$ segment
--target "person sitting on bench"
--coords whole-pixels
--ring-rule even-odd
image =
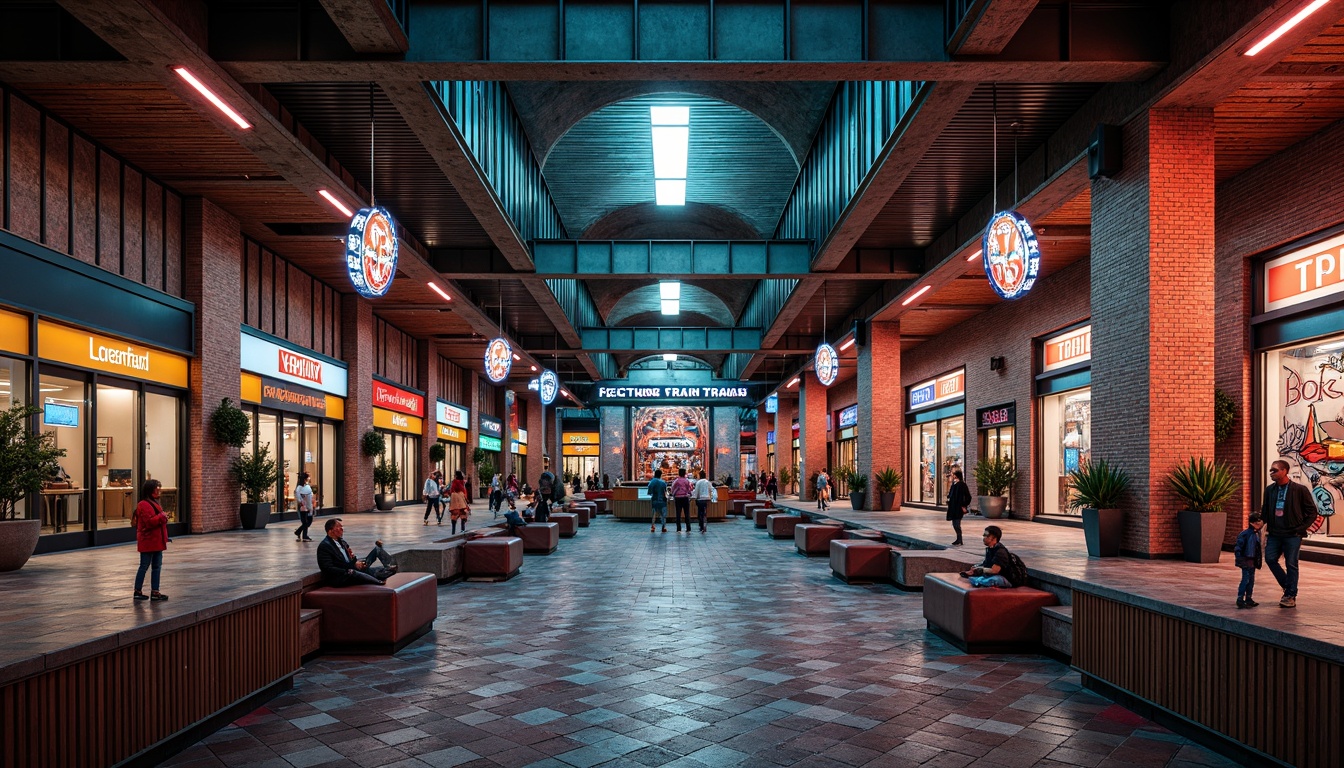
[[[397,572],[397,567],[391,564],[391,559],[378,541],[366,559],[356,560],[351,549],[343,539],[343,526],[341,518],[331,518],[325,522],[326,536],[317,549],[317,561],[325,581],[329,586],[341,587],[359,584],[383,584],[386,579]],[[384,566],[370,566],[375,558]]]
[[[517,529],[526,526],[528,523],[518,511],[511,509],[505,513],[505,518],[510,535],[518,535]]]
[[[1019,560],[1013,555],[1000,542],[1002,535],[1001,529],[995,525],[989,525],[984,529],[983,538],[986,548],[985,558],[982,564],[960,573],[960,575],[969,579],[973,587],[1011,588],[1025,584],[1025,573],[1019,574]]]

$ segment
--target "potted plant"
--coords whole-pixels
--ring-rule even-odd
[[[229,398],[223,398],[220,404],[212,414],[210,422],[213,435],[218,442],[224,445],[235,448],[241,448],[245,445],[251,429],[251,419],[247,414],[233,404]]]
[[[243,528],[249,530],[266,528],[270,518],[271,504],[262,500],[266,491],[274,489],[279,479],[279,471],[275,461],[269,457],[269,448],[261,444],[253,454],[243,454],[232,461],[231,473],[242,489],[246,499],[245,503],[240,504],[240,517]]]
[[[481,498],[488,498],[490,491],[490,485],[496,472],[496,468],[492,459],[488,455],[484,455],[479,459],[475,461],[481,490],[480,494]],[[482,454],[487,453],[478,447]]]
[[[370,458],[376,457],[382,455],[386,448],[386,438],[380,433],[374,430],[368,430],[361,436],[361,451],[364,456]]]
[[[888,466],[875,473],[873,478],[878,494],[878,508],[883,511],[889,511],[895,508],[896,490],[901,484],[903,479],[902,474]]]
[[[787,466],[782,466],[777,474],[777,481],[778,487],[786,492],[791,485],[794,477],[793,470]]]
[[[848,476],[849,494],[852,508],[856,510],[863,510],[866,500],[866,489],[868,480],[867,476],[856,471],[852,471]]]
[[[429,447],[428,456],[431,463],[436,465],[444,461],[446,457],[446,448],[441,442],[435,442]]]
[[[1017,479],[1017,471],[1011,458],[995,455],[977,462],[974,469],[974,477],[980,494],[978,501],[980,511],[987,519],[998,519],[1003,517],[1007,504],[1006,492]]]
[[[1178,521],[1185,561],[1199,563],[1218,563],[1221,552],[1226,524],[1226,513],[1222,511],[1222,505],[1236,492],[1238,485],[1226,465],[1192,457],[1186,464],[1179,466],[1168,475],[1171,488],[1185,503],[1186,508],[1178,512]]]
[[[382,511],[392,510],[395,504],[395,491],[400,479],[399,469],[394,465],[387,463],[385,457],[380,457],[374,471],[373,478],[380,491],[375,498],[376,508]],[[393,494],[388,494],[387,489],[389,485],[393,490]]]
[[[59,472],[58,459],[66,455],[66,450],[56,448],[54,433],[36,433],[29,429],[32,418],[41,412],[40,408],[17,403],[8,409],[0,411],[0,572],[16,570],[22,567],[35,551],[41,532],[41,518],[30,509],[31,519],[19,519],[17,505],[24,497],[30,497],[33,505],[41,502],[40,492],[44,482]]]
[[[1119,507],[1120,499],[1127,489],[1130,479],[1125,469],[1102,458],[1082,463],[1079,468],[1069,473],[1069,482],[1075,493],[1069,501],[1070,508],[1081,509],[1087,549],[1089,557],[1113,557],[1118,555],[1122,538],[1124,517],[1123,512]]]

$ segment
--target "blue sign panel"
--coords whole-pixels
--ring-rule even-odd
[[[913,409],[930,402],[934,399],[935,393],[935,385],[933,381],[923,386],[915,389],[911,389],[909,393],[909,408]]]
[[[773,414],[778,412],[778,394],[772,394],[767,397],[765,405],[766,413]]]
[[[365,298],[378,298],[387,294],[396,272],[398,255],[398,242],[395,223],[389,211],[383,207],[361,208],[351,220],[346,239],[346,260],[349,279],[358,294]]]
[[[1039,244],[1027,219],[1014,211],[1002,211],[993,216],[982,237],[983,267],[991,285],[1000,296],[1006,299],[1017,299],[1030,291],[1039,274],[1040,264]]]
[[[857,404],[848,407],[842,410],[839,415],[839,428],[844,428],[857,425],[858,413],[858,409]]]
[[[774,445],[776,442],[776,434],[774,430],[769,430],[767,433],[767,445]]]

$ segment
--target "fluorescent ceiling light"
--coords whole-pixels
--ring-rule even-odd
[[[686,181],[683,179],[675,180],[659,179],[655,181],[656,187],[656,205],[681,206],[685,205],[686,187]]]
[[[660,298],[664,300],[679,300],[680,296],[680,281],[661,281],[659,285],[660,287]]]
[[[853,346],[856,342],[855,338],[852,337],[842,345],[838,350],[842,352],[848,349]]]
[[[521,360],[520,356],[515,353],[512,356],[514,361],[519,361]]]
[[[666,353],[662,355],[663,360],[667,362],[675,362],[677,359],[677,354],[673,353]]]
[[[794,377],[786,386],[786,388],[790,388],[794,386],[799,383],[800,379],[799,377]]]
[[[650,108],[651,124],[657,126],[686,126],[689,122],[689,106],[656,106]]]
[[[451,301],[451,297],[441,288],[435,283],[431,281],[426,284],[446,301]]]
[[[536,372],[537,371],[537,367],[535,365],[531,365],[533,366],[530,366],[532,372]]]
[[[968,257],[966,261],[974,261],[982,256],[982,249],[978,249]]]
[[[248,129],[252,127],[241,115],[234,110],[189,71],[183,67],[176,67],[174,71],[242,129]]]
[[[685,126],[653,126],[652,131],[655,179],[685,179],[687,175],[687,165],[689,128]]]
[[[902,306],[907,306],[931,289],[931,285],[926,284],[913,294],[902,301]]]
[[[661,302],[661,313],[664,315],[675,315],[679,314],[679,300],[675,299],[663,299]]]
[[[1317,10],[1327,4],[1330,0],[1315,0],[1309,4],[1262,39],[1244,53],[1248,56],[1254,56],[1285,34]]]
[[[353,217],[353,212],[337,198],[325,189],[320,189],[318,193],[347,217]]]

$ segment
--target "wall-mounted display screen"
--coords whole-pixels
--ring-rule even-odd
[[[79,427],[79,408],[71,405],[66,405],[50,402],[46,402],[44,406],[43,421],[46,426],[67,427]]]

